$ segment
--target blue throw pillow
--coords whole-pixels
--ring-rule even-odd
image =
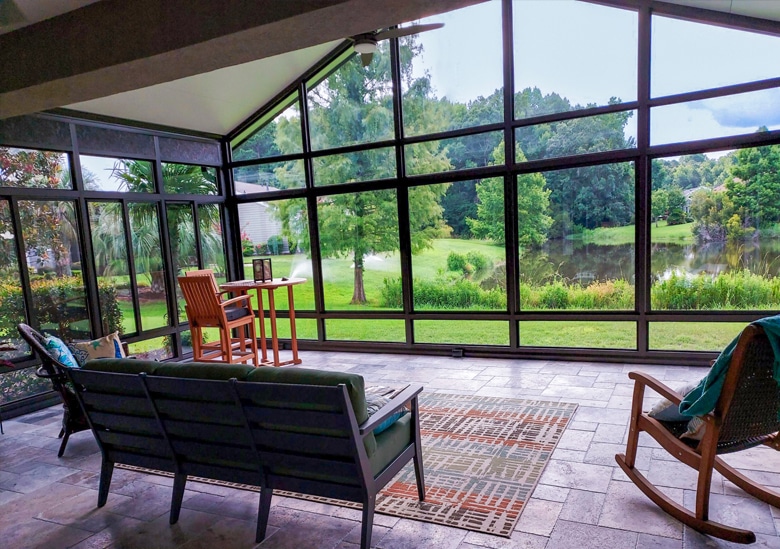
[[[386,404],[390,402],[390,398],[386,396],[372,395],[366,395],[367,411],[369,418]],[[374,429],[373,433],[377,435],[386,430],[407,413],[406,408],[401,408],[389,417]]]
[[[68,368],[79,368],[80,366],[68,347],[63,341],[55,336],[47,335],[45,341],[45,347],[51,356]]]

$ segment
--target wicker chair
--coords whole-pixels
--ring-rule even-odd
[[[733,354],[721,393],[714,411],[703,417],[705,424],[702,441],[677,438],[684,429],[685,424],[661,422],[642,412],[644,390],[647,386],[678,405],[683,396],[651,377],[639,372],[630,372],[629,377],[635,381],[629,434],[626,453],[616,455],[616,460],[622,469],[644,494],[665,511],[688,526],[703,533],[737,543],[752,543],[756,540],[754,532],[725,525],[709,519],[709,495],[713,468],[746,492],[776,507],[780,507],[780,494],[761,486],[723,461],[718,455],[734,452],[763,444],[780,450],[778,413],[780,409],[780,390],[773,376],[774,353],[768,338],[760,326],[749,325],[742,333]],[[640,431],[648,432],[671,455],[698,471],[695,513],[672,500],[652,484],[634,467]]]
[[[58,457],[62,457],[70,435],[90,428],[73,390],[68,383],[64,371],[67,367],[50,355],[45,347],[45,337],[27,324],[19,323],[18,330],[23,339],[27,342],[40,359],[42,364],[36,372],[37,376],[51,381],[55,391],[59,393],[63,403],[63,412],[62,427],[58,437],[63,439],[58,452]]]

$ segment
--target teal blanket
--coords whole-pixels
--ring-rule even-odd
[[[679,411],[682,415],[690,417],[704,415],[714,410],[715,405],[722,389],[733,352],[739,339],[738,335],[720,354],[707,376],[702,379],[697,386],[684,397],[679,406]],[[758,320],[752,323],[762,327],[767,335],[775,355],[773,378],[780,384],[780,315],[777,315]]]

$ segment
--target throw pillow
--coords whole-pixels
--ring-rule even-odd
[[[367,411],[369,418],[391,400],[389,397],[385,396],[366,394]],[[377,435],[386,430],[407,413],[406,408],[401,408],[389,417],[374,429],[373,433]]]
[[[706,423],[701,417],[697,416],[691,418],[687,425],[687,431],[680,435],[681,439],[685,438],[693,440],[701,441],[703,437],[705,430]]]
[[[675,422],[686,422],[690,420],[690,416],[685,416],[680,414],[678,405],[665,398],[663,398],[654,405],[648,413],[648,415],[660,421]],[[677,389],[677,393],[684,396],[699,384],[695,381]]]
[[[52,357],[68,368],[79,368],[80,366],[66,344],[60,339],[55,336],[49,335],[45,339],[45,348]]]
[[[76,342],[71,345],[77,352],[77,357],[82,364],[89,360],[101,358],[126,358],[119,337],[118,331],[102,337],[88,342]]]

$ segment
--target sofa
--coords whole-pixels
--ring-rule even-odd
[[[114,466],[118,463],[170,472],[174,475],[169,523],[177,522],[188,475],[260,486],[256,542],[264,540],[273,490],[284,490],[363,503],[361,548],[369,549],[377,493],[411,460],[414,466],[419,499],[423,501],[425,494],[417,400],[423,386],[409,385],[369,417],[363,377],[355,374],[300,368],[271,368],[240,365],[195,363],[166,363],[129,359],[100,359],[87,362],[83,368],[65,371],[103,455],[97,506],[106,504]],[[399,412],[407,407],[409,412],[398,418]],[[380,425],[384,429],[380,434],[373,433]]]

